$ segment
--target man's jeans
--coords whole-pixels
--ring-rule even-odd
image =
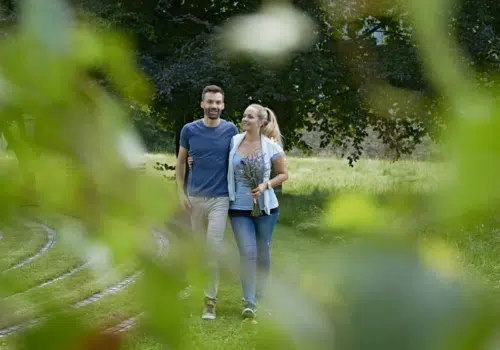
[[[212,299],[216,299],[218,291],[219,279],[219,259],[223,251],[223,240],[225,231],[229,206],[229,197],[189,197],[191,204],[191,222],[194,233],[198,235],[206,233],[206,237],[208,252],[209,280],[205,290],[205,296]]]
[[[275,212],[270,215],[263,215],[256,217],[249,215],[237,215],[230,211],[230,218],[231,224],[236,240],[239,249],[241,262],[241,282],[245,301],[255,304],[258,298],[262,298],[264,295],[270,270],[270,245],[273,231],[279,216],[279,212]]]

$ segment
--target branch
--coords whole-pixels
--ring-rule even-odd
[[[170,14],[168,14],[168,15],[173,22],[180,23],[185,23],[185,19],[192,22],[203,26],[210,30],[215,26],[211,23],[207,21],[202,20],[191,14],[189,14],[178,16],[174,16]]]
[[[380,23],[370,29],[366,31],[361,35],[356,39],[364,39],[368,37],[374,33],[376,32],[384,26],[382,25],[384,24]]]

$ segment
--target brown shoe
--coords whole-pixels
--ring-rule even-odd
[[[207,297],[208,298],[205,298],[204,306],[204,310],[202,315],[202,319],[207,320],[214,320],[216,317],[216,301]]]

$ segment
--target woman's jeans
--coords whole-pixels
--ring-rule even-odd
[[[270,245],[273,231],[279,216],[279,212],[277,208],[269,215],[261,215],[257,217],[252,217],[249,211],[242,211],[230,210],[229,213],[230,220],[239,250],[241,262],[241,282],[245,301],[255,305],[258,298],[263,298],[270,270]]]

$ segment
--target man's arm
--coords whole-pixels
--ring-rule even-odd
[[[180,134],[180,143],[179,150],[176,161],[176,171],[175,169],[178,196],[180,201],[181,206],[185,209],[190,208],[190,203],[184,191],[184,184],[186,172],[186,162],[188,155],[189,140],[188,137],[188,131],[186,127],[183,127]]]
[[[188,150],[182,146],[179,147],[179,152],[176,161],[176,168],[175,168],[177,187],[178,185],[178,191],[184,193],[184,182],[186,171],[186,162],[188,155]]]

